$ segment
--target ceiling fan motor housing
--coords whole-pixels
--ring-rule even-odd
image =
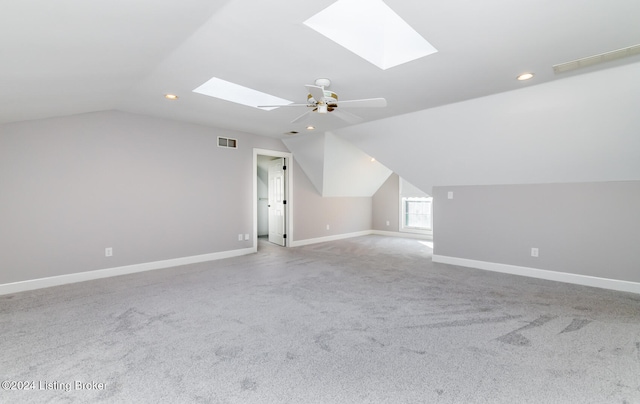
[[[311,104],[313,104],[323,102],[328,104],[330,103],[334,103],[338,101],[338,96],[335,92],[327,90],[323,90],[324,94],[324,99],[322,100],[315,100],[311,94],[308,94],[307,99],[307,101]]]

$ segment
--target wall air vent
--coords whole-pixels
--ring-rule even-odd
[[[234,139],[222,137],[218,136],[218,147],[227,148],[231,148],[236,149],[237,147],[237,139]]]
[[[556,74],[578,69],[583,68],[597,64],[611,61],[640,54],[640,44],[608,52],[587,57],[559,64],[553,65],[553,69]]]

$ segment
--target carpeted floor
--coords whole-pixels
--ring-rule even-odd
[[[0,379],[17,383],[2,383],[1,403],[93,402],[136,403],[630,403],[640,403],[640,295],[629,294],[431,263],[431,247],[418,240],[370,236],[294,248],[280,248],[261,241],[258,254],[51,288],[0,297]]]

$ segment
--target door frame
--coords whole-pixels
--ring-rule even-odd
[[[285,208],[285,232],[286,236],[285,243],[285,247],[291,247],[293,239],[293,197],[292,199],[293,191],[293,157],[292,153],[265,149],[253,148],[253,172],[252,176],[253,180],[253,251],[257,253],[258,243],[258,201],[257,184],[258,156],[261,155],[278,158],[283,157],[286,159],[286,171],[285,198],[287,202]]]

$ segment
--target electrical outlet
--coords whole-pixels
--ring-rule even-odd
[[[539,249],[537,248],[531,248],[531,256],[534,257],[538,257],[539,255]]]
[[[386,226],[390,226],[390,222],[388,219],[386,222]]]
[[[242,234],[238,234],[238,241],[242,241],[243,240],[243,236]]]
[[[249,240],[249,234],[245,234],[244,236],[244,240],[246,241]]]
[[[448,199],[453,199],[453,191],[448,191],[447,196]]]
[[[330,230],[330,226],[328,223],[326,226],[326,230]]]
[[[107,248],[105,248],[105,256],[107,257],[111,257],[113,254],[113,248],[109,247]]]

